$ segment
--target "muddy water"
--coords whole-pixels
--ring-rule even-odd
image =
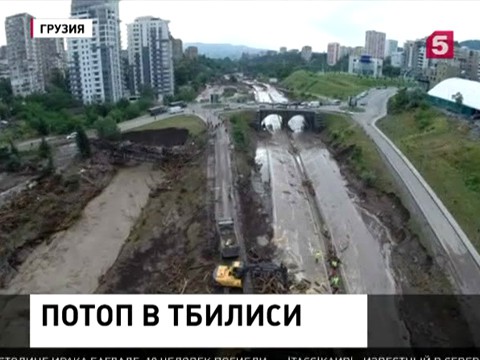
[[[342,263],[342,277],[348,293],[371,294],[394,294],[399,292],[396,285],[390,265],[390,247],[391,241],[388,229],[383,226],[376,216],[364,210],[349,191],[337,165],[326,148],[320,148],[318,143],[311,147],[297,138],[295,143],[304,166],[305,171],[315,190],[315,199],[321,211],[330,233],[333,245]],[[409,334],[399,315],[394,297],[386,297],[382,303],[382,308],[371,313],[377,320],[380,331],[376,331],[375,345],[388,346],[409,345]]]
[[[78,222],[65,231],[55,234],[48,244],[43,244],[37,247],[19,269],[18,273],[13,279],[4,293],[24,294],[29,293],[93,293],[98,285],[98,280],[113,264],[138,217],[149,198],[150,186],[161,178],[159,172],[151,172],[149,164],[121,170],[103,192],[88,204]]]
[[[289,141],[286,132],[276,132],[259,153],[267,152],[267,162],[271,181],[271,190],[274,236],[274,242],[277,246],[276,258],[289,267],[292,273],[296,274],[298,280],[306,279],[313,284],[312,288],[319,292],[327,292],[329,288],[326,270],[324,263],[316,263],[314,253],[319,250],[323,250],[323,245],[319,231],[316,227],[315,216],[311,209],[305,189],[302,183],[303,179],[298,169],[293,155],[288,151]]]
[[[347,288],[349,293],[388,294],[396,294],[396,288],[391,269],[388,268],[387,255],[384,251],[383,244],[389,241],[382,232],[378,231],[379,226],[372,217],[367,221],[348,191],[337,164],[331,157],[327,149],[306,147],[299,143],[300,155],[305,166],[306,171],[316,191],[316,199],[328,225],[333,243],[343,263],[344,276]]]

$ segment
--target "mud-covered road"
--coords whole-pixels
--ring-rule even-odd
[[[316,193],[315,198],[319,205],[328,227],[337,253],[342,259],[342,267],[346,289],[348,293],[389,294],[396,294],[396,285],[389,267],[388,250],[389,243],[388,231],[380,232],[373,231],[375,219],[371,213],[371,220],[367,222],[363,213],[367,212],[357,205],[344,180],[341,175],[337,163],[332,159],[328,150],[324,148],[319,148],[320,144],[312,144],[299,137],[294,140],[297,145],[308,176],[311,181]]]
[[[308,194],[304,185],[302,176],[294,156],[289,150],[289,143],[288,134],[280,131],[273,134],[271,139],[264,144],[262,151],[266,151],[267,166],[269,170],[271,182],[271,192],[273,208],[273,214],[274,242],[278,249],[276,257],[288,266],[290,271],[296,274],[298,280],[305,279],[312,284],[312,289],[316,292],[325,293],[330,291],[325,261],[316,262],[315,254],[318,250],[325,254],[325,248],[315,214],[308,200]]]

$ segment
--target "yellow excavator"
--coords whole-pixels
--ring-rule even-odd
[[[218,265],[213,273],[213,278],[216,284],[223,287],[239,288],[243,288],[243,277],[249,272],[257,273],[266,272],[278,273],[282,276],[282,280],[286,285],[288,281],[288,270],[282,263],[280,266],[273,263],[265,263],[245,264],[240,261],[235,261],[229,264]]]

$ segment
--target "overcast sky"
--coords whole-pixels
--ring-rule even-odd
[[[478,15],[480,11],[480,1],[420,1],[416,0],[402,1],[391,0],[387,1],[375,0],[365,1],[285,0],[281,1],[271,0],[262,1],[254,0],[239,1],[229,0],[204,1],[200,0],[189,1],[185,0],[168,1],[163,0],[120,0],[120,17],[122,21],[122,45],[126,48],[126,24],[141,16],[150,15],[170,20],[170,29],[174,37],[180,38],[185,42],[229,43],[276,50],[281,46],[292,48],[300,48],[305,45],[311,45],[316,52],[326,51],[327,43],[335,41],[348,46],[364,46],[365,30],[375,30],[385,32],[388,39],[398,40],[401,47],[405,40],[414,39],[429,35],[435,30],[454,30],[456,40],[480,39],[480,30],[478,26]],[[70,0],[0,0],[0,45],[6,44],[4,24],[5,17],[26,11],[37,18],[69,18]]]

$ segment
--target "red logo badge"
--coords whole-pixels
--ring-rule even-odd
[[[435,31],[426,39],[426,58],[431,59],[450,59],[454,58],[454,31]]]

